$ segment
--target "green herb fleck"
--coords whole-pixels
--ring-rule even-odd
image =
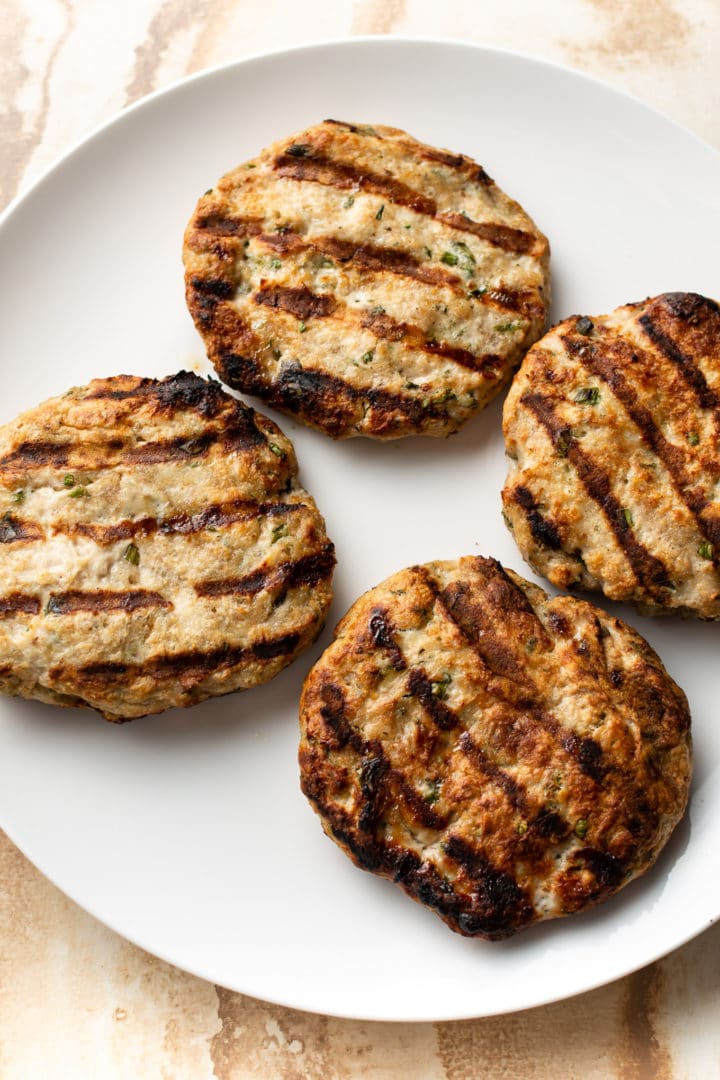
[[[713,559],[714,548],[712,544],[706,541],[698,547],[698,554],[703,558],[709,560]]]
[[[65,487],[74,487],[76,482],[73,474],[66,474],[63,479],[63,483]]]
[[[383,306],[377,305],[370,309],[370,314],[375,315],[383,315],[386,313],[386,309]]]
[[[513,332],[521,327],[522,323],[518,321],[505,322],[507,323],[496,324],[495,329],[498,333],[506,333]]]
[[[299,332],[302,333],[306,332],[307,328],[306,324],[305,323],[301,321],[299,325]]]
[[[344,208],[350,208],[354,204],[355,200],[354,196],[350,195],[343,201],[342,206]]]
[[[567,457],[572,441],[572,436],[569,429],[566,429],[559,432],[555,439],[555,447],[556,455],[561,458]]]
[[[74,498],[78,498],[85,497],[89,496],[89,493],[85,487],[81,486],[78,486],[69,492],[69,497]]]
[[[577,391],[574,397],[575,402],[583,404],[584,403],[594,406],[600,401],[600,390],[596,387],[588,387],[586,388],[582,388]]]
[[[363,363],[368,363],[372,361],[374,357],[374,350],[369,350],[363,354],[362,359]]]
[[[287,536],[287,525],[283,523],[275,527],[272,531],[272,542],[273,544],[283,537]]]
[[[288,147],[286,152],[291,156],[300,158],[308,156],[311,152],[311,146],[308,144],[293,144]]]
[[[432,251],[429,247],[425,246],[424,249],[427,258],[430,259],[432,258]]]
[[[583,316],[578,319],[576,323],[576,331],[583,336],[587,336],[592,332],[594,325],[592,321],[588,318]]]
[[[130,543],[125,549],[123,555],[124,559],[133,565],[137,566],[140,561],[140,553],[138,548],[134,543]]]
[[[269,443],[269,448],[273,454],[280,458],[285,458],[285,453],[280,446],[273,442]]]
[[[406,389],[418,389],[420,385],[416,383],[411,381],[406,381],[404,385],[405,390]]]
[[[506,526],[512,532],[514,528],[512,521],[504,508],[501,513]]]
[[[687,441],[691,446],[695,446],[699,444],[700,440],[699,433],[692,431],[687,436]]]
[[[434,396],[433,401],[436,404],[443,404],[449,401],[456,399],[457,395],[450,389],[446,389],[445,391]]]
[[[423,789],[422,794],[425,801],[432,805],[438,801],[439,795],[440,782],[436,780],[425,780],[423,783]]]
[[[256,163],[252,162],[248,162],[245,167],[247,168],[245,169],[252,169],[256,168]]]
[[[630,528],[633,526],[634,522],[633,516],[631,510],[628,508],[622,508],[622,513],[626,528]]]
[[[440,678],[432,681],[432,692],[433,696],[441,700],[445,700],[447,696],[449,685],[452,681],[452,675],[448,672],[444,672]]]
[[[459,241],[453,241],[452,245],[458,255],[458,259],[461,269],[465,271],[468,277],[472,277],[476,269],[476,261],[474,256],[466,243]]]
[[[330,268],[335,266],[333,260],[325,256],[320,256],[318,263],[319,267],[324,268]]]
[[[409,230],[412,228],[412,224],[407,224],[403,227],[407,230]]]
[[[530,654],[534,652],[537,646],[537,639],[533,636],[528,639],[525,645],[525,649],[528,654]]]
[[[375,216],[376,220],[381,220],[383,216],[385,206],[386,205],[382,204],[377,212]]]
[[[281,260],[277,258],[273,258],[270,263],[271,268],[276,270],[281,268],[282,264]]]
[[[451,266],[457,265],[459,260],[457,255],[450,251],[446,251],[440,256],[440,261],[445,264]]]
[[[206,196],[213,192],[213,188],[209,188],[211,189],[207,189],[204,193],[205,197]]]
[[[12,497],[12,501],[17,504],[22,503],[25,499],[25,491],[22,489],[18,489],[13,493]]]
[[[520,821],[516,826],[516,833],[519,835],[524,835],[528,829],[528,824],[524,821]]]
[[[584,839],[587,833],[589,825],[588,821],[585,819],[578,819],[575,826],[574,831],[577,837],[581,839]]]

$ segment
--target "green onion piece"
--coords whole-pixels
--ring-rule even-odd
[[[631,510],[628,508],[622,508],[622,512],[624,521],[627,528],[631,528],[633,526],[634,522],[633,516]]]
[[[130,543],[125,549],[123,555],[124,559],[133,565],[137,566],[140,561],[140,553],[138,548],[134,543]]]
[[[306,324],[305,323],[301,321],[299,325],[299,332],[302,333],[306,332],[307,328]]]
[[[574,832],[578,838],[583,839],[586,835],[588,830],[589,824],[586,819],[579,819],[575,826]]]
[[[18,489],[13,493],[12,497],[12,501],[18,504],[23,502],[25,498],[25,491],[22,489]]]
[[[516,833],[519,835],[524,835],[528,829],[528,824],[524,821],[520,821],[516,826]]]
[[[537,646],[537,639],[534,637],[530,637],[527,641],[525,645],[525,649],[528,654],[530,654],[534,652]]]
[[[270,263],[271,269],[280,269],[282,265],[281,259],[273,258]]]
[[[286,152],[291,156],[300,158],[308,156],[311,152],[311,146],[308,144],[293,144],[288,147]]]
[[[589,388],[583,388],[578,390],[574,397],[575,402],[580,403],[586,403],[595,406],[600,399],[600,390],[596,387],[591,387]]]
[[[452,682],[452,677],[450,673],[444,672],[440,678],[432,681],[432,692],[433,696],[443,701],[447,697],[449,684]]]
[[[65,487],[74,487],[76,482],[74,475],[70,474],[66,474],[63,479],[63,483]]]
[[[343,201],[342,206],[344,208],[349,208],[353,205],[355,200],[354,196],[350,195]]]
[[[522,323],[518,321],[514,321],[495,325],[495,330],[499,333],[504,333],[513,332],[521,327]]]
[[[383,216],[385,206],[386,205],[382,204],[377,212],[375,216],[376,220],[381,220]]]
[[[272,544],[276,543],[279,539],[287,535],[287,524],[281,524],[272,529]]]
[[[698,433],[693,431],[687,435],[687,441],[691,446],[695,446],[699,444],[700,438]]]
[[[698,553],[703,559],[712,560],[714,551],[713,545],[705,540],[698,548]]]
[[[89,496],[89,493],[85,487],[81,486],[78,486],[69,492],[69,497],[74,498],[79,498]]]
[[[252,162],[250,162],[245,164],[247,169],[252,169],[256,168],[256,163]]]
[[[459,260],[457,255],[449,251],[446,251],[441,255],[440,260],[443,263],[450,266],[454,266],[457,265]]]
[[[369,350],[363,354],[362,359],[363,363],[368,363],[372,361],[374,357],[374,350]]]
[[[273,454],[274,454],[278,457],[283,458],[285,457],[285,452],[274,442],[269,442],[269,448]]]

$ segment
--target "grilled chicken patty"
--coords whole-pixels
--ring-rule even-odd
[[[361,597],[337,627],[336,638],[307,677],[301,704],[300,783],[328,832],[359,866],[396,881],[411,897],[432,908],[455,932],[500,939],[534,922],[572,913],[607,898],[651,866],[685,809],[691,772],[690,719],[685,695],[669,677],[657,655],[633,629],[586,602],[565,596],[553,598],[491,559],[471,557],[404,569]]]
[[[217,383],[183,372],[159,381],[126,376],[97,380],[34,408],[0,430],[0,691],[57,704],[92,706],[110,720],[128,719],[252,686],[272,678],[318,635],[329,607],[334,554],[315,502],[299,485],[294,449],[275,424],[225,393]]]
[[[709,619],[720,619],[720,442],[720,307],[713,301],[693,293],[671,293],[621,307],[607,316],[573,317],[560,323],[530,350],[514,381],[504,408],[504,432],[510,464],[503,499],[505,517],[526,560],[556,585],[600,590],[610,599],[631,601],[652,612],[672,610]]]
[[[200,200],[185,234],[186,300],[218,373],[229,386],[256,396],[335,437],[359,435],[388,439],[419,433],[441,437],[456,430],[497,394],[531,343],[543,332],[549,299],[549,243],[518,204],[506,196],[479,165],[465,156],[425,146],[398,129],[327,121],[272,145],[228,174]]]

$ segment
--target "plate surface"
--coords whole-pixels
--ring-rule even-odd
[[[718,626],[669,619],[655,621],[615,608],[649,639],[688,694],[693,715],[696,764],[691,810],[653,871],[602,908],[492,944],[460,938],[388,883],[357,870],[327,838],[299,790],[296,765],[297,705],[302,680],[340,615],[359,593],[406,564],[473,553],[489,554],[531,577],[501,520],[499,494],[505,474],[498,401],[450,441],[422,439],[379,445],[361,439],[338,444],[276,416],[297,448],[303,482],[317,499],[337,548],[336,599],[327,630],[316,647],[265,688],[121,726],[106,725],[96,714],[7,699],[0,702],[0,819],[14,841],[45,874],[92,914],[148,950],[221,985],[296,1008],[368,1019],[430,1020],[488,1015],[546,1003],[615,979],[655,959],[707,927],[720,911],[716,831],[720,813],[720,731],[715,715]],[[718,293],[720,155],[637,102],[574,73],[516,55],[452,43],[369,39],[307,47],[248,60],[189,80],[128,110],[70,154],[7,214],[0,230],[0,316],[4,361],[0,423],[42,399],[99,375],[207,370],[204,352],[184,307],[180,251],[183,229],[199,195],[224,172],[269,142],[328,116],[399,126],[422,140],[475,156],[549,235],[553,249],[554,317],[605,312],[622,303],[673,289]]]

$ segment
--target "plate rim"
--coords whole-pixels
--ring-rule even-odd
[[[138,112],[198,81],[204,81],[251,64],[294,54],[360,47],[386,48],[420,45],[457,49],[489,56],[500,56],[585,81],[603,93],[627,102],[669,125],[704,151],[710,151],[720,168],[720,150],[686,125],[661,111],[631,92],[612,85],[600,78],[566,64],[524,51],[456,38],[431,35],[367,34],[323,38],[252,52],[183,76],[116,111],[78,137],[27,185],[22,187],[0,213],[0,244],[4,226],[20,207],[56,175],[65,164],[113,127]],[[437,1010],[410,1016],[404,1014],[379,1016],[375,1013],[314,1008],[283,996],[261,997],[256,991],[232,987],[226,988],[286,1008],[315,1015],[368,1022],[403,1023],[449,1022],[513,1014],[581,996],[632,975],[677,950],[705,932],[720,919],[720,915],[713,915],[669,945],[651,950],[651,955],[618,974],[596,977],[579,989],[568,992],[559,990],[534,1001],[519,1000],[513,1007],[486,1008],[479,1014],[476,1009],[437,1016]],[[141,936],[130,935],[76,897],[75,891],[64,887],[42,869],[16,838],[16,831],[0,820],[0,828],[40,874],[82,910],[121,938],[171,966],[219,987],[218,983],[192,965],[180,965],[162,950],[145,942]]]

